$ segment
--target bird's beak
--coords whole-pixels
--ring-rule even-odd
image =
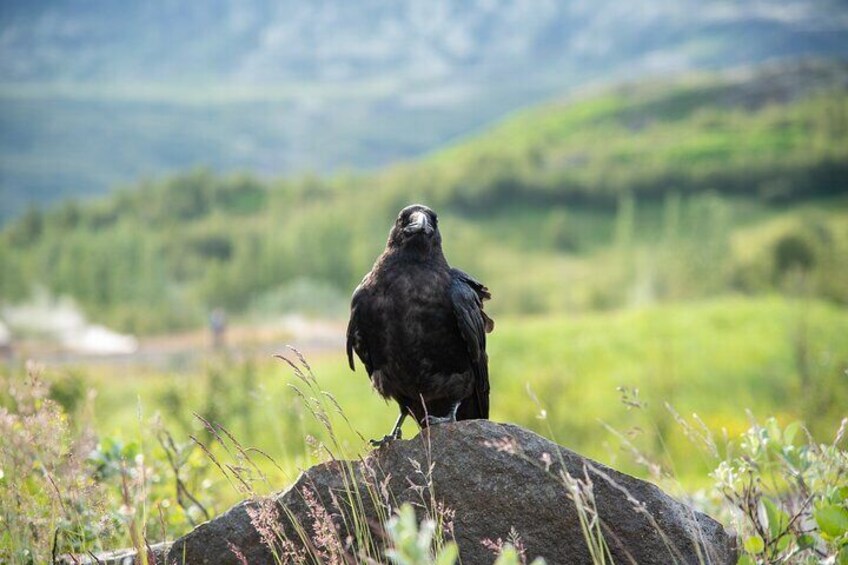
[[[427,235],[432,233],[433,229],[428,216],[425,212],[417,211],[411,214],[409,222],[403,231],[408,234],[415,234],[423,231]]]

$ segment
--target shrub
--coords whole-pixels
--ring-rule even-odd
[[[93,435],[86,431],[75,436],[71,434],[65,413],[59,404],[48,397],[49,388],[40,379],[38,368],[30,366],[26,382],[15,382],[5,379],[0,380],[0,388],[9,392],[8,406],[0,406],[0,516],[2,523],[0,530],[0,562],[17,564],[42,563],[52,562],[60,551],[79,551],[89,548],[98,538],[108,536],[111,523],[104,519],[105,491],[89,472],[85,458],[94,445]]]
[[[191,443],[177,443],[167,431],[156,425],[144,428],[155,432],[158,448],[145,447],[144,438],[127,442],[107,437],[98,438],[83,419],[70,427],[68,413],[52,396],[74,405],[79,402],[80,380],[75,378],[71,387],[53,392],[40,377],[40,369],[30,364],[25,379],[0,378],[0,419],[0,563],[27,565],[54,562],[60,554],[79,554],[132,545],[142,557],[152,540],[164,539],[210,518],[211,500],[198,492],[200,483],[205,480],[208,462]],[[94,397],[85,394],[86,401]]]
[[[739,564],[770,563],[848,563],[848,453],[844,448],[848,419],[844,419],[832,443],[820,444],[797,422],[781,427],[773,417],[762,424],[754,422],[738,443],[737,452],[730,455],[714,470],[715,488],[730,505],[734,522],[740,535],[744,552],[739,560]]]

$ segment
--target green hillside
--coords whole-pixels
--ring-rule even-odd
[[[589,204],[611,207],[622,194],[656,199],[671,191],[687,195],[709,190],[733,196],[751,196],[770,202],[841,193],[848,174],[845,139],[848,134],[848,109],[845,84],[841,80],[817,81],[805,73],[781,75],[771,70],[741,78],[718,80],[714,77],[692,76],[673,82],[638,84],[584,95],[581,99],[541,106],[519,113],[475,138],[442,151],[422,166],[413,169],[413,177],[424,177],[434,198],[474,210],[516,201],[552,204]]]
[[[0,296],[9,303],[25,299],[35,285],[75,297],[93,318],[130,331],[147,332],[203,323],[209,309],[220,305],[235,313],[271,313],[295,306],[307,311],[343,315],[347,296],[381,249],[396,210],[413,201],[424,201],[440,211],[447,258],[485,280],[496,294],[491,307],[496,314],[575,311],[734,292],[755,292],[791,289],[842,302],[848,300],[848,199],[848,95],[840,79],[790,81],[772,70],[746,76],[688,77],[675,81],[625,86],[523,111],[488,130],[421,160],[371,175],[339,175],[329,179],[306,177],[265,182],[246,176],[217,176],[202,170],[117,191],[113,196],[87,204],[70,201],[45,213],[32,211],[6,228],[0,237]]]

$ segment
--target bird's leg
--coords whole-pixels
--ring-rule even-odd
[[[457,421],[456,418],[457,414],[461,401],[457,401],[452,407],[450,412],[448,416],[440,417],[429,415],[426,416],[425,421],[426,426],[428,426],[449,423],[453,423]]]
[[[373,439],[369,441],[373,447],[379,447],[394,440],[401,439],[402,435],[402,425],[407,415],[406,411],[402,408],[391,433],[385,436],[380,440]]]

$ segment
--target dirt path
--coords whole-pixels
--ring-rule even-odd
[[[98,355],[80,353],[68,350],[55,343],[27,339],[14,345],[11,354],[12,364],[31,359],[49,366],[68,365],[141,365],[164,369],[185,368],[198,364],[205,358],[215,353],[212,337],[206,329],[199,329],[187,332],[159,335],[139,338],[139,345],[136,351],[128,354]],[[306,355],[312,355],[344,350],[344,336],[345,326],[343,321],[311,320],[299,317],[288,317],[278,322],[252,325],[242,324],[227,328],[224,349],[231,355],[260,356],[284,352],[287,345],[291,345]]]

